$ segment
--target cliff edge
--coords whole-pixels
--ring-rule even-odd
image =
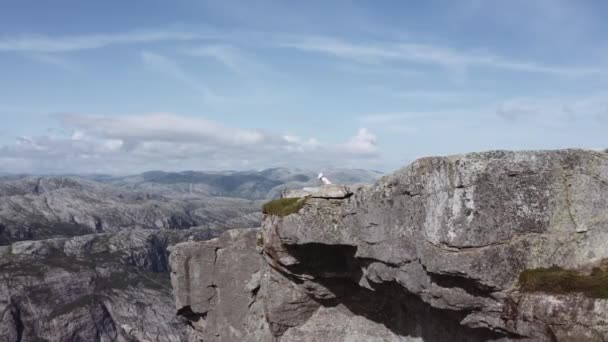
[[[218,240],[177,245],[171,256],[172,280],[180,312],[196,319],[194,326],[205,341],[602,341],[608,340],[608,300],[602,289],[608,247],[608,153],[580,150],[515,152],[497,151],[445,157],[423,158],[372,185],[343,188],[343,196],[324,196],[322,191],[284,194],[297,197],[285,201],[291,211],[268,211],[264,218],[261,231],[223,237]],[[205,274],[214,273],[213,295],[224,299],[224,305],[206,306],[193,310],[193,304],[201,298],[197,293],[209,280],[192,283],[192,266],[203,280]],[[233,244],[250,247],[229,249],[231,262],[249,263],[249,267],[220,266],[218,257],[199,252],[218,243]],[[189,274],[183,273],[185,260],[189,260]],[[202,324],[212,319],[214,326]],[[238,311],[240,319],[231,318]],[[232,334],[216,333],[222,329]]]

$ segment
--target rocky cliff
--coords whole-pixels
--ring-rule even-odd
[[[212,241],[177,245],[171,257],[172,279],[179,313],[191,322],[195,334],[208,341],[608,341],[608,300],[601,290],[605,280],[602,266],[608,254],[608,154],[599,152],[576,150],[509,152],[502,151],[421,159],[370,186],[313,190],[284,194],[303,198],[284,202],[292,212],[276,211],[277,202],[268,208],[259,237],[253,232],[227,236]],[[524,288],[521,275],[536,270],[567,275],[564,286],[554,286],[565,279],[553,275],[545,292],[542,287]],[[591,285],[601,287],[591,295],[577,285],[578,275],[601,280]]]

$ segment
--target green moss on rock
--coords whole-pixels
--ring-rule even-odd
[[[541,268],[525,270],[520,274],[519,279],[521,290],[525,292],[541,292],[555,294],[580,293],[592,298],[608,298],[608,267],[604,266],[594,268],[590,274],[586,274],[573,270],[568,270],[555,266],[548,268]]]
[[[299,212],[306,202],[306,198],[283,198],[271,201],[264,204],[262,210],[264,214],[277,216],[282,217]]]

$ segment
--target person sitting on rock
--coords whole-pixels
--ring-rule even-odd
[[[328,185],[332,184],[327,177],[324,176],[323,173],[319,173],[318,178],[322,183],[324,185]]]

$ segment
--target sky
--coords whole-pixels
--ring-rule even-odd
[[[608,2],[585,0],[531,0],[287,1],[115,0],[93,1],[71,0],[0,0],[0,173],[87,173],[128,174],[151,170],[250,170],[274,167],[320,169],[342,167],[392,171],[420,157],[500,149],[518,150],[572,148],[598,149],[608,147],[608,26],[602,14],[608,12]]]

